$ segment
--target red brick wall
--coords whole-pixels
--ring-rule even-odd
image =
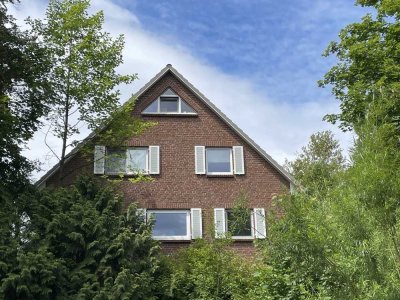
[[[288,189],[290,184],[282,175],[254,150],[248,145],[226,124],[217,116],[182,83],[172,73],[168,73],[137,100],[133,113],[136,117],[141,117],[145,120],[157,122],[157,124],[140,135],[127,141],[127,146],[139,146],[160,145],[160,175],[154,175],[155,182],[133,183],[127,181],[121,182],[121,189],[125,196],[126,205],[132,202],[138,202],[140,207],[155,209],[180,209],[203,208],[203,233],[212,222],[212,208],[231,208],[240,194],[244,192],[249,202],[249,207],[263,207],[267,210],[271,208],[273,195]],[[244,146],[245,175],[236,175],[229,177],[209,177],[195,174],[195,168],[194,149],[195,145],[228,147],[239,145]],[[173,90],[197,112],[198,116],[141,116],[141,111],[169,87]],[[64,184],[70,184],[78,173],[83,172],[78,166],[85,161],[78,155],[66,164]],[[251,242],[238,242],[233,246],[241,253],[252,253],[254,249]],[[164,245],[167,252],[178,247],[180,243],[169,243]],[[56,175],[48,180],[48,184],[55,183],[58,176]],[[93,166],[89,164],[85,172],[92,172]]]

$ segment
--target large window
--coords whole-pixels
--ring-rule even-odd
[[[231,210],[226,210],[226,225],[227,231],[231,233],[233,239],[246,239],[253,238],[254,235],[253,230],[253,213],[250,209],[242,211],[238,212],[235,212]]]
[[[218,175],[233,174],[232,165],[232,148],[206,148],[206,162],[207,174],[214,175]]]
[[[182,210],[148,210],[148,217],[154,221],[153,234],[153,239],[164,240],[187,240],[191,239],[190,230],[190,211]]]
[[[144,174],[148,173],[148,147],[129,147],[131,148],[120,149],[122,148],[107,149],[105,168],[105,173],[110,175],[129,174],[137,174],[142,173]]]

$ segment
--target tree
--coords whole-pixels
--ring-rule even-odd
[[[286,167],[298,182],[301,188],[305,189],[310,194],[318,194],[325,193],[334,183],[334,178],[337,174],[345,169],[345,159],[340,148],[338,141],[334,139],[332,132],[328,131],[323,131],[311,135],[308,145],[302,148],[296,159],[292,161],[286,161]]]
[[[58,155],[51,149],[59,160],[60,169],[59,173],[61,179],[67,148],[76,145],[77,141],[69,141],[73,136],[78,133],[82,125],[86,125],[92,130],[96,131],[104,126],[106,121],[117,108],[120,93],[116,86],[122,83],[131,83],[137,75],[119,75],[115,69],[122,63],[122,51],[124,44],[123,36],[112,39],[109,34],[102,31],[102,25],[104,21],[103,11],[92,15],[87,14],[90,4],[90,0],[50,0],[45,20],[30,20],[29,23],[32,27],[32,34],[37,35],[45,49],[50,67],[46,77],[52,89],[49,98],[51,102],[51,110],[47,118],[49,122],[49,130],[62,141],[61,154]]]
[[[47,97],[48,93],[47,82],[44,75],[47,71],[46,59],[43,48],[39,46],[36,39],[27,32],[21,31],[15,23],[13,17],[8,15],[7,4],[12,4],[16,1],[0,0],[0,120],[0,250],[0,281],[4,278],[5,274],[15,265],[18,247],[19,231],[19,226],[22,214],[20,203],[17,199],[19,194],[30,188],[28,176],[35,166],[21,154],[23,146],[34,133],[40,125],[40,119],[47,111]]]
[[[93,179],[81,177],[73,186],[51,190],[34,191],[20,196],[20,201],[27,204],[25,223],[16,257],[16,263],[1,280],[0,295],[7,299],[53,299],[57,298],[80,299],[158,299],[168,294],[167,289],[169,283],[168,273],[158,258],[159,243],[151,238],[152,226],[144,222],[143,217],[132,203],[125,211],[122,197],[111,187],[100,184]],[[34,201],[34,205],[28,204]]]
[[[33,167],[26,158],[21,155],[21,148],[37,129],[40,124],[40,119],[47,111],[48,88],[46,78],[44,74],[48,71],[44,49],[39,46],[36,39],[27,32],[22,32],[16,25],[12,16],[8,15],[6,4],[15,1],[0,0],[0,62],[1,66],[0,73],[0,192],[6,187],[10,188],[18,186],[18,182],[24,182]]]
[[[364,122],[373,104],[384,100],[387,104],[385,110],[381,112],[383,116],[388,115],[398,122],[400,111],[399,99],[400,85],[400,46],[400,7],[398,1],[366,0],[357,0],[356,4],[374,8],[377,12],[365,16],[361,22],[350,24],[340,31],[340,42],[331,42],[324,55],[336,55],[339,61],[330,71],[326,73],[324,79],[319,82],[321,86],[332,86],[332,92],[340,102],[341,112],[337,114],[330,114],[324,118],[333,123],[339,121],[343,130],[353,129]]]

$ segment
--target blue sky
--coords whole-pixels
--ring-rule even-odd
[[[174,1],[158,0],[92,0],[91,13],[103,9],[105,16],[104,30],[115,36],[123,33],[125,37],[124,62],[119,69],[122,73],[138,73],[140,79],[128,86],[121,86],[121,104],[165,66],[170,63],[275,159],[280,163],[295,157],[297,151],[308,142],[309,136],[317,131],[329,129],[333,131],[344,149],[349,149],[353,139],[352,135],[340,132],[337,127],[322,121],[324,114],[338,112],[338,102],[332,97],[329,89],[318,88],[317,83],[335,62],[335,57],[327,58],[320,56],[331,40],[337,40],[340,29],[350,23],[359,21],[368,11],[364,8],[354,5],[353,0],[283,0],[279,1],[265,0]],[[45,16],[47,0],[21,0],[20,4],[11,8],[11,12],[23,27],[25,17],[41,18]],[[50,151],[43,151],[44,129],[30,142],[25,154],[30,158],[43,162],[43,172],[36,174],[36,178],[56,162]],[[48,141],[55,150],[59,151],[60,141],[50,137]],[[81,138],[89,133],[83,127]]]
[[[319,96],[324,91],[316,87],[316,81],[322,77],[334,60],[321,57],[321,54],[331,40],[337,39],[338,33],[346,24],[359,20],[367,11],[354,5],[352,0],[288,0],[276,1],[272,0],[212,1],[129,1],[119,0],[116,2],[137,14],[144,28],[161,36],[168,42],[176,42],[188,48],[197,57],[205,62],[216,66],[224,72],[252,79],[262,91],[277,101],[303,102]]]

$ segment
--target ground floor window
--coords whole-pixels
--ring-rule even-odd
[[[147,218],[154,221],[153,234],[153,239],[164,240],[191,240],[190,225],[190,210],[147,210]]]
[[[226,210],[226,230],[231,234],[233,239],[252,239],[254,236],[254,231],[253,210],[251,209],[238,212],[234,212],[233,210]]]

